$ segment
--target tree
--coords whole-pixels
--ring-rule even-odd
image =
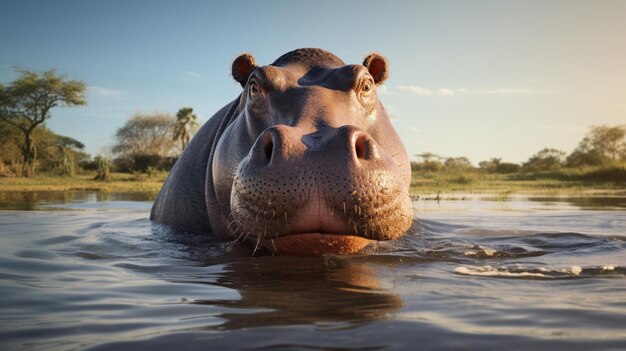
[[[22,135],[21,131],[17,128],[11,125],[0,120],[0,157],[4,162],[11,161],[11,162],[18,161],[22,156],[22,150],[21,146],[22,142]]]
[[[480,169],[489,173],[500,173],[504,174],[509,173],[515,173],[519,171],[521,167],[519,164],[512,163],[508,162],[502,162],[502,158],[492,158],[488,161],[483,161],[479,163]]]
[[[59,168],[61,169],[62,175],[73,177],[75,173],[77,164],[77,157],[87,155],[80,150],[84,150],[84,144],[70,137],[59,135],[53,133],[56,139],[53,145],[55,147],[60,151],[60,157]]]
[[[447,158],[444,164],[445,168],[449,170],[457,170],[459,171],[470,170],[472,169],[472,165],[468,158],[466,157],[449,157],[451,158]]]
[[[91,157],[83,151],[84,147],[83,143],[70,137],[59,135],[48,129],[44,124],[33,130],[31,138],[34,141],[32,147],[32,158],[30,164],[24,164],[22,155],[23,135],[21,130],[7,123],[0,121],[0,161],[6,165],[10,165],[13,175],[18,175],[27,176],[33,174],[34,170],[53,171],[60,170],[62,174],[71,176],[79,163],[84,162]]]
[[[546,171],[555,170],[561,168],[564,160],[565,153],[566,152],[551,148],[545,148],[540,151],[531,157],[527,162],[523,164],[523,168],[528,171]]]
[[[428,163],[432,161],[431,159],[435,159],[438,160],[442,159],[442,157],[433,153],[429,152],[425,152],[421,154],[416,154],[415,156],[422,158],[422,159],[424,163]]]
[[[184,107],[179,110],[176,116],[176,122],[174,126],[173,135],[173,140],[180,140],[181,144],[181,153],[185,149],[191,137],[199,127],[197,120],[197,116],[193,113],[193,109],[190,107]]]
[[[176,121],[173,115],[165,113],[158,113],[156,114],[136,114],[129,119],[124,126],[118,129],[116,133],[117,143],[111,150],[119,156],[115,161],[118,169],[129,171],[136,170],[146,171],[148,167],[159,168],[163,160],[176,154],[176,144],[171,136],[171,132],[174,127]]]
[[[496,169],[496,173],[500,173],[504,174],[511,173],[516,173],[520,171],[521,167],[519,164],[507,162],[503,162],[498,165]]]
[[[51,117],[51,110],[56,107],[67,107],[78,106],[86,104],[85,95],[86,86],[82,81],[70,80],[64,75],[57,75],[55,69],[39,73],[30,71],[22,68],[17,68],[21,76],[6,86],[0,84],[0,120],[5,122],[19,129],[23,134],[23,143],[21,147],[22,157],[25,165],[29,164],[33,158],[34,148],[33,131]]]
[[[113,152],[120,155],[136,155],[140,154],[147,155],[157,155],[164,157],[171,155],[174,147],[174,142],[171,137],[171,131],[175,123],[174,117],[170,114],[165,113],[149,114],[143,114],[139,113],[134,115],[126,122],[124,126],[118,129],[116,133],[117,143],[113,148]]]
[[[592,126],[586,136],[581,141],[576,149],[567,157],[567,165],[571,167],[587,166],[591,166],[617,162],[626,160],[626,125],[611,127],[604,125],[599,126]]]
[[[413,172],[436,172],[440,171],[445,167],[441,161],[442,157],[433,153],[429,152],[425,152],[421,154],[416,154],[415,156],[422,158],[422,162],[411,162],[411,168]]]
[[[501,158],[492,158],[488,161],[483,161],[479,162],[479,167],[480,169],[489,173],[495,173],[502,160]]]
[[[567,167],[597,166],[603,164],[604,162],[602,155],[597,152],[596,150],[590,149],[585,145],[579,145],[571,154],[567,156],[565,163]]]

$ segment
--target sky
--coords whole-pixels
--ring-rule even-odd
[[[58,134],[70,136],[84,143],[90,154],[106,153],[114,143],[115,132],[133,113],[173,112],[190,105],[203,123],[242,91],[230,74],[231,61],[242,52],[252,53],[259,65],[267,65],[283,54],[299,47],[319,47],[333,52],[347,63],[361,63],[368,53],[376,51],[389,58],[390,77],[378,91],[411,158],[428,151],[446,157],[467,156],[474,164],[495,157],[508,162],[522,162],[546,146],[571,153],[592,125],[626,125],[626,1],[324,1],[160,1],[0,0],[0,82],[7,84],[16,78],[15,66],[41,71],[57,68],[58,72],[88,84],[86,107],[54,109],[47,126]]]

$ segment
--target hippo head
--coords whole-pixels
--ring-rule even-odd
[[[243,88],[235,118],[225,130],[217,144],[211,168],[216,204],[222,212],[229,214],[227,232],[243,240],[249,240],[276,253],[315,255],[326,253],[346,254],[359,252],[368,244],[376,241],[395,239],[403,235],[412,223],[413,211],[408,192],[411,174],[407,154],[377,94],[377,89],[388,77],[387,59],[376,53],[368,55],[362,64],[347,65],[335,55],[321,49],[300,49],[285,54],[268,66],[257,66],[251,54],[244,54],[236,58],[232,65],[232,75]]]

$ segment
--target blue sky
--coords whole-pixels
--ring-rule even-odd
[[[391,77],[379,92],[410,155],[427,151],[446,156],[467,156],[474,163],[494,157],[520,163],[545,146],[570,152],[593,124],[626,124],[626,1],[365,1],[61,1],[4,1],[0,3],[0,82],[7,83],[15,78],[14,65],[34,70],[57,68],[71,78],[85,81],[89,87],[87,107],[53,110],[48,125],[53,131],[81,140],[90,154],[106,151],[114,142],[114,132],[135,112],[175,112],[183,106],[192,106],[203,122],[240,93],[240,86],[230,78],[230,63],[240,52],[251,52],[260,64],[268,64],[285,52],[301,47],[321,47],[333,52],[349,63],[361,63],[367,53],[377,51],[389,57]]]

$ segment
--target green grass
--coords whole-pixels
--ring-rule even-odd
[[[626,183],[626,165],[621,165],[614,165],[595,167],[586,167],[570,169],[566,168],[552,171],[547,171],[527,173],[519,173],[512,176],[513,179],[518,180],[535,180],[550,179],[566,181],[578,181],[595,183],[602,182]]]
[[[93,190],[105,192],[158,192],[163,184],[167,174],[164,172],[150,175],[137,173],[132,174],[122,173],[112,173],[110,181],[99,181],[93,180],[97,172],[87,172],[71,177],[63,177],[56,175],[48,175],[42,174],[32,177],[4,177],[0,178],[0,191],[57,191],[80,190]]]
[[[516,174],[488,174],[474,171],[436,172],[414,173],[412,179],[410,193],[421,198],[433,198],[442,199],[441,194],[447,194],[445,198],[457,197],[463,194],[494,194],[494,196],[508,197],[512,194],[536,194],[552,196],[580,196],[610,194],[626,194],[626,168],[622,166],[594,168]],[[72,178],[43,174],[32,177],[0,177],[0,191],[48,191],[93,190],[104,192],[158,192],[167,175],[165,172],[139,173],[130,174],[124,173],[112,173],[111,181],[94,181],[95,171],[81,173]]]
[[[599,169],[588,170],[569,170],[550,173],[516,174],[507,175],[501,174],[489,174],[477,172],[462,172],[414,173],[412,179],[410,193],[421,197],[430,197],[441,194],[465,194],[480,193],[493,194],[497,196],[501,194],[538,194],[554,196],[563,195],[572,195],[581,196],[595,194],[626,194],[626,182],[624,177],[618,177],[616,181],[613,180],[615,175],[621,173],[614,171],[607,171]],[[605,172],[610,175],[605,178],[596,175]]]

